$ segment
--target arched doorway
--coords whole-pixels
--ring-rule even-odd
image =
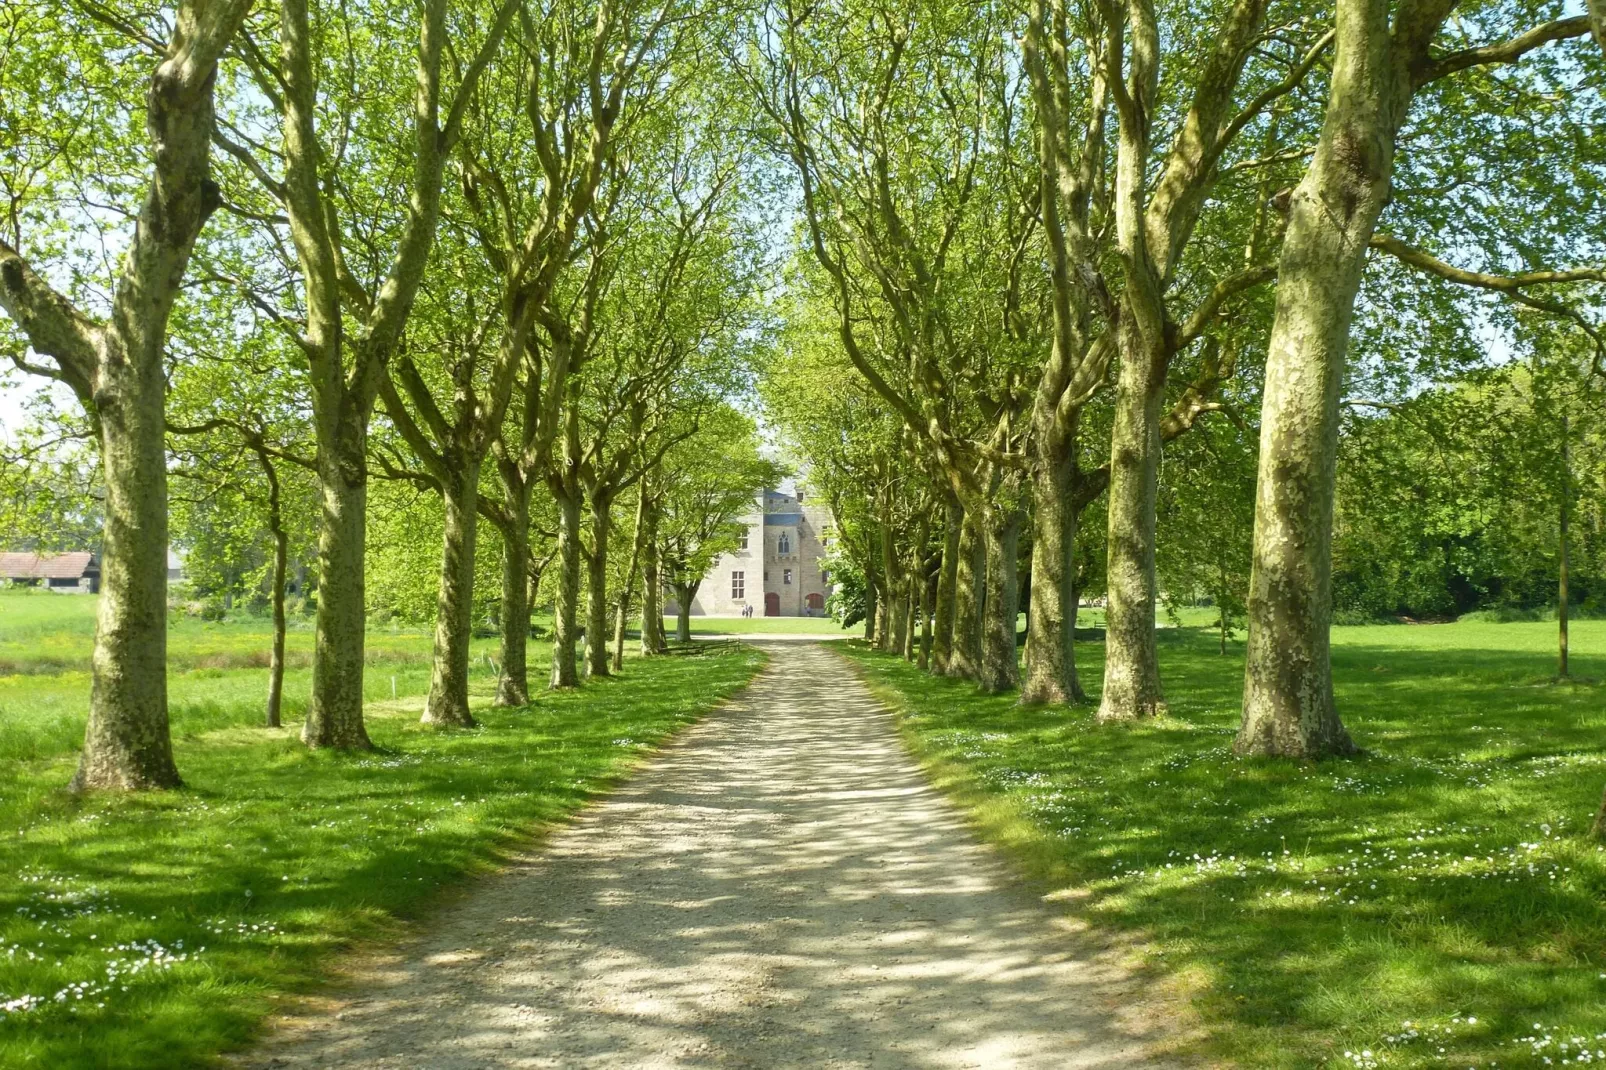
[[[780,615],[780,603],[779,594],[775,592],[768,592],[765,596],[765,615],[772,617]]]
[[[811,613],[823,613],[824,607],[824,600],[823,595],[816,593],[811,593],[806,596],[806,601],[807,607]]]

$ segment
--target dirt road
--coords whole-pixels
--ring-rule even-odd
[[[1123,1068],[1144,1065],[1141,1045],[1117,1028],[1113,1012],[1124,1003],[1119,971],[1093,962],[1052,911],[1015,886],[905,754],[890,720],[841,658],[818,643],[753,640],[771,649],[771,665],[739,699],[694,728],[623,788],[553,837],[541,854],[486,883],[441,918],[436,931],[360,982],[367,999],[284,1032],[245,1061],[250,1066],[620,1068]]]

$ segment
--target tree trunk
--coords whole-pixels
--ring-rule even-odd
[[[660,550],[658,542],[658,513],[656,508],[649,504],[645,512],[646,530],[643,535],[642,579],[643,583],[640,645],[643,656],[664,654],[667,645],[663,635],[663,614],[661,602],[662,583],[660,567]]]
[[[468,706],[468,682],[474,584],[480,462],[464,451],[448,459],[449,480],[442,487],[444,522],[442,561],[440,572],[431,685],[421,723],[468,727],[476,724]]]
[[[899,630],[900,634],[899,651],[905,661],[915,662],[915,647],[917,643],[917,616],[920,602],[917,569],[911,568],[905,571],[904,593],[902,597],[903,609]]]
[[[590,504],[592,536],[592,548],[586,556],[588,591],[585,670],[587,676],[604,677],[609,675],[609,652],[606,637],[608,632],[607,559],[612,503],[607,491],[593,493]]]
[[[580,522],[581,501],[578,487],[568,485],[568,479],[552,480],[552,490],[558,509],[557,559],[558,575],[555,603],[552,665],[549,685],[552,689],[574,687],[579,683],[576,666],[578,635],[578,596],[581,577]]]
[[[1062,703],[1086,701],[1076,670],[1074,633],[1076,614],[1074,586],[1074,561],[1078,516],[1073,496],[1075,472],[1074,446],[1076,433],[1072,430],[1063,449],[1054,449],[1054,456],[1040,458],[1033,467],[1034,503],[1031,584],[1025,678],[1021,696],[1022,703]]]
[[[982,617],[982,655],[977,681],[984,692],[999,692],[1014,689],[1019,682],[1016,648],[1016,634],[1019,598],[1017,578],[1018,539],[1022,518],[1019,509],[998,507],[984,527],[986,561],[985,594]]]
[[[1126,720],[1162,714],[1166,711],[1159,674],[1155,631],[1156,583],[1154,542],[1160,452],[1160,415],[1164,384],[1164,365],[1152,357],[1135,326],[1123,322],[1119,373],[1114,404],[1108,507],[1106,649],[1103,689],[1097,717],[1101,721]]]
[[[920,618],[921,630],[919,645],[918,667],[924,671],[929,671],[931,659],[933,632],[932,610],[937,578],[923,575],[920,588]]]
[[[527,654],[531,615],[529,576],[530,553],[529,534],[530,488],[528,481],[521,476],[515,479],[504,478],[505,502],[511,524],[502,532],[503,548],[501,602],[500,672],[494,704],[499,707],[517,708],[529,705]]]
[[[962,526],[956,572],[952,648],[949,664],[949,675],[967,679],[977,679],[981,662],[980,639],[980,616],[983,584],[985,580],[985,539],[980,535],[981,518],[977,512],[967,509]]]
[[[1227,651],[1229,624],[1225,599],[1218,596],[1219,620],[1219,656],[1226,657]]]
[[[616,609],[615,631],[611,666],[612,672],[617,673],[622,672],[624,652],[627,630],[627,623],[631,600],[627,592],[619,598]]]
[[[900,577],[893,588],[894,593],[889,607],[890,640],[887,647],[887,652],[896,656],[904,656],[908,648],[908,628],[910,621],[909,591],[906,579]]]
[[[638,566],[641,562],[644,541],[648,533],[648,514],[650,510],[645,477],[638,491],[638,499],[630,565],[627,571],[624,589],[620,593],[617,605],[616,623],[612,662],[612,669],[615,673],[622,672],[628,617],[634,591],[634,584]]]
[[[1317,757],[1355,751],[1335,708],[1330,667],[1331,541],[1341,386],[1354,303],[1376,221],[1389,195],[1395,138],[1409,101],[1408,76],[1395,62],[1386,0],[1340,0],[1337,11],[1337,37],[1329,102],[1313,160],[1290,199],[1265,376],[1246,648],[1243,718],[1233,749],[1241,754]]]
[[[964,510],[957,500],[951,498],[947,501],[942,557],[938,575],[934,614],[935,620],[930,671],[936,675],[949,675],[954,639],[956,582],[960,553],[960,540],[964,519]]]
[[[866,605],[865,610],[865,641],[872,647],[876,647],[879,636],[876,630],[878,616],[880,608],[876,583],[867,568],[865,574],[866,585],[865,590]]]
[[[72,790],[166,788],[181,783],[172,754],[166,696],[166,569],[167,535],[164,356],[170,317],[198,236],[221,199],[209,172],[217,62],[250,7],[241,0],[204,4],[184,0],[172,13],[173,37],[146,91],[144,117],[154,164],[105,324],[91,321],[33,271],[16,250],[0,239],[0,304],[36,352],[55,362],[57,378],[70,386],[98,425],[105,493],[100,595],[91,676],[90,710],[82,756],[71,784]]]
[[[1594,838],[1598,840],[1606,841],[1606,793],[1603,793],[1602,804],[1596,815],[1592,830]]]
[[[691,613],[691,603],[695,596],[700,585],[700,581],[690,584],[676,583],[677,601],[677,641],[688,645],[692,640],[690,623]]]
[[[321,499],[316,626],[312,694],[301,739],[309,746],[366,749],[372,747],[363,724],[363,684],[365,645],[365,592],[366,426],[347,424],[339,441],[320,435],[318,463]]]
[[[171,747],[166,688],[167,514],[163,367],[158,355],[147,360],[105,361],[96,397],[105,496],[101,583],[92,666],[89,719],[81,758],[71,790],[173,788],[181,784]]]
[[[1568,587],[1569,573],[1568,548],[1570,492],[1570,446],[1568,438],[1568,418],[1564,413],[1561,423],[1562,438],[1561,449],[1562,481],[1559,515],[1558,621],[1558,678],[1564,680],[1569,677],[1568,651],[1569,643],[1569,594]]]
[[[270,586],[270,598],[273,628],[266,709],[266,726],[277,728],[282,725],[282,703],[286,634],[285,594],[288,564],[288,535],[283,524],[281,488],[274,465],[266,453],[260,453],[260,457],[269,482],[269,526],[274,542],[274,555]]]
[[[878,631],[881,651],[898,655],[902,651],[906,621],[906,591],[899,572],[893,526],[884,506],[881,520],[879,544],[881,559],[882,589],[879,603],[882,609],[882,616]]]

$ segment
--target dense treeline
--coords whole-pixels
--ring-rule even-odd
[[[767,257],[756,199],[764,190],[718,60],[730,26],[718,13],[677,3],[424,3],[401,14],[231,0],[189,0],[172,11],[39,2],[7,6],[4,22],[2,173],[11,204],[0,251],[6,351],[18,369],[62,382],[81,402],[77,415],[46,409],[6,468],[9,531],[44,547],[98,541],[103,571],[89,726],[76,787],[139,788],[178,784],[168,739],[165,686],[168,543],[185,548],[192,588],[225,604],[259,597],[276,622],[267,722],[280,719],[286,621],[298,609],[316,621],[314,676],[303,738],[310,746],[367,747],[361,706],[365,624],[374,611],[434,618],[434,669],[424,721],[468,725],[467,662],[471,629],[491,621],[501,631],[499,704],[527,703],[532,600],[552,609],[554,688],[620,670],[627,618],[644,613],[643,653],[663,653],[657,563],[697,571],[736,538],[730,499],[746,501],[777,473],[759,457],[756,424],[735,408],[753,365]],[[73,441],[94,441],[99,469],[96,501],[85,507],[84,465]]]
[[[1219,0],[1201,7],[1032,0],[993,5],[573,0],[426,0],[403,13],[236,0],[187,0],[169,13],[35,0],[6,9],[1,172],[12,204],[0,248],[0,294],[12,362],[75,393],[99,457],[104,587],[82,787],[175,785],[164,700],[165,553],[171,518],[221,591],[265,590],[282,633],[287,587],[312,592],[318,638],[306,743],[362,748],[363,625],[378,602],[417,609],[420,583],[434,586],[435,667],[425,720],[468,725],[467,640],[477,618],[501,628],[499,703],[528,701],[531,605],[552,604],[552,688],[617,670],[627,620],[640,605],[645,652],[663,650],[662,593],[686,606],[748,494],[778,475],[737,403],[756,373],[770,422],[836,514],[838,570],[879,646],[1032,703],[1080,701],[1075,607],[1095,595],[1106,605],[1102,722],[1164,713],[1155,627],[1165,604],[1206,598],[1218,608],[1221,641],[1246,628],[1241,754],[1321,757],[1355,750],[1332,699],[1327,634],[1338,619],[1536,611],[1601,601],[1601,328],[1604,27],[1553,2]],[[43,426],[41,460],[5,477],[62,495]],[[436,540],[426,574],[416,544]]]
[[[1209,9],[1035,2],[961,12],[937,2],[898,12],[777,2],[761,13],[745,69],[763,110],[772,151],[793,169],[805,217],[786,358],[767,377],[768,402],[789,442],[834,500],[856,586],[845,594],[883,649],[1031,702],[1079,701],[1074,622],[1079,601],[1101,597],[1107,610],[1100,721],[1146,717],[1166,710],[1156,654],[1157,608],[1202,599],[1216,606],[1223,653],[1234,627],[1248,625],[1240,753],[1316,757],[1355,750],[1333,701],[1326,636],[1333,620],[1557,612],[1564,674],[1567,613],[1600,601],[1601,267],[1601,54],[1588,18],[1541,5],[1223,3]],[[1023,678],[1017,679],[1014,620],[1024,598],[1028,615]]]

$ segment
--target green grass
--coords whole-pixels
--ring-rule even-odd
[[[629,661],[623,677],[540,698],[523,710],[493,710],[487,705],[495,678],[482,666],[472,682],[482,727],[466,731],[433,731],[416,723],[428,677],[428,636],[396,630],[370,637],[382,654],[368,674],[368,725],[378,750],[357,756],[307,752],[290,729],[258,728],[266,671],[252,668],[191,668],[172,673],[174,737],[184,790],[133,797],[72,797],[61,790],[73,770],[88,692],[83,671],[0,676],[0,1004],[38,996],[37,1009],[0,1011],[0,1066],[52,1068],[212,1066],[217,1053],[248,1044],[264,1014],[323,983],[343,949],[400,935],[471,875],[487,871],[626,772],[648,749],[737,689],[755,672],[763,656],[737,645],[699,644],[693,655]],[[48,656],[74,649],[70,636],[88,599],[55,598],[64,626],[51,630],[48,606],[13,613],[21,598],[0,600],[0,649],[25,649],[35,639]],[[264,626],[174,623],[175,662],[200,649],[244,651],[266,641]],[[288,675],[287,694],[304,703],[308,673],[297,669]],[[540,644],[530,652],[533,666],[550,655]]]
[[[863,637],[863,627],[861,623],[844,630],[833,618],[788,617],[713,618],[693,616],[690,620],[693,635],[792,634],[817,634],[841,637]],[[674,636],[676,627],[676,617],[665,617],[665,628],[668,635]]]
[[[1211,632],[1193,625],[1161,631],[1161,663],[1171,715],[1133,727],[1098,726],[1090,709],[1022,708],[1009,696],[982,696],[963,683],[936,679],[856,643],[845,649],[899,712],[904,735],[941,784],[963,802],[984,834],[1005,847],[1040,888],[1097,927],[1124,934],[1144,982],[1185,995],[1193,1009],[1195,1054],[1248,1067],[1514,1068],[1599,1063],[1606,1048],[1606,851],[1585,836],[1606,779],[1606,622],[1579,622],[1572,631],[1574,684],[1553,684],[1555,625],[1478,623],[1335,628],[1333,636],[1335,687],[1343,716],[1365,756],[1333,762],[1243,761],[1229,753],[1239,711],[1243,644],[1220,658]],[[1077,648],[1085,686],[1098,691],[1102,643]]]

